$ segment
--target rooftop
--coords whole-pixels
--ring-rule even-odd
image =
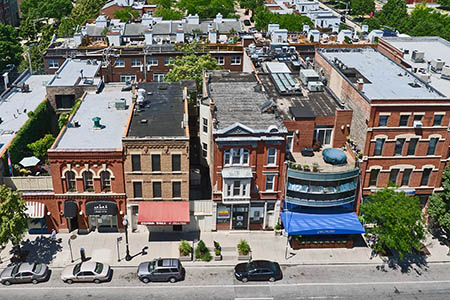
[[[25,123],[29,118],[27,113],[35,110],[40,103],[45,99],[46,93],[45,85],[52,77],[52,75],[35,75],[29,76],[28,74],[24,79],[19,81],[18,85],[24,83],[29,85],[30,92],[21,92],[18,88],[13,88],[4,98],[0,100],[0,157],[6,149],[8,144],[13,140],[17,132]]]
[[[129,110],[131,103],[131,92],[122,92],[121,90],[124,85],[120,84],[113,84],[111,85],[105,85],[101,93],[97,94],[93,91],[88,92],[66,129],[53,149],[58,150],[88,150],[92,149],[101,150],[114,150],[122,148],[122,140],[129,116]],[[116,100],[125,99],[125,109],[116,109]],[[92,119],[99,116],[101,128],[96,130]]]
[[[318,164],[318,172],[329,172],[336,173],[351,170],[355,168],[355,160],[346,150],[345,152],[347,159],[347,163],[343,165],[333,165],[325,162],[323,158],[322,151],[327,148],[324,148],[317,152],[314,152],[314,156],[311,157],[305,156],[298,152],[291,153],[294,159],[296,164],[303,166],[308,165],[311,169],[314,164]]]
[[[362,92],[369,101],[373,99],[437,99],[444,98],[444,95],[423,82],[419,78],[376,50],[371,48],[347,49],[331,49],[321,49],[317,52],[322,56],[349,81],[350,81],[356,89],[356,80],[364,79],[363,92]]]
[[[410,50],[404,54],[404,60],[410,65],[417,68],[423,68],[427,71],[427,62],[433,60],[441,59],[446,65],[450,65],[450,42],[438,37],[383,37],[384,40],[399,50]],[[441,78],[440,74],[435,72],[431,71],[431,85],[436,89],[450,98],[450,80]],[[417,50],[424,53],[424,62],[421,63],[412,62],[411,57],[413,50]]]
[[[48,84],[48,86],[65,86],[86,85],[90,85],[94,84],[94,77],[96,76],[101,66],[101,61],[93,60],[66,59],[58,70]]]
[[[144,99],[142,105],[134,110],[127,136],[138,137],[142,138],[149,137],[186,137],[186,132],[183,125],[183,121],[187,121],[185,114],[185,108],[183,91],[186,86],[189,90],[196,90],[195,82],[190,80],[171,83],[160,83],[156,82],[142,83],[138,84],[138,91],[143,90]]]
[[[241,124],[256,130],[266,131],[270,125],[275,125],[280,129],[285,129],[281,118],[272,113],[262,112],[262,107],[266,105],[269,100],[264,92],[260,91],[261,87],[258,83],[254,74],[225,71],[210,71],[209,74],[210,81],[208,85],[208,91],[209,95],[214,101],[217,111],[217,123],[216,130],[220,130],[237,123]]]

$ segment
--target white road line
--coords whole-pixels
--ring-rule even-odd
[[[273,297],[267,298],[257,298],[254,297],[250,298],[235,298],[235,300],[271,300],[275,299]]]
[[[161,285],[119,286],[108,285],[100,286],[94,285],[78,286],[66,285],[68,286],[52,287],[43,286],[19,287],[12,286],[6,287],[1,287],[0,290],[56,290],[80,290],[88,288],[91,289],[125,289],[129,288],[138,289],[188,289],[213,288],[253,288],[270,287],[274,288],[279,287],[312,286],[346,286],[357,285],[361,286],[368,285],[399,285],[422,284],[450,284],[450,280],[432,280],[428,281],[403,281],[395,282],[391,281],[385,282],[347,282],[325,283],[310,283],[274,284],[250,284],[234,285],[230,284],[226,285]]]

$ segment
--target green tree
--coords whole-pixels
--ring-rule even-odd
[[[22,59],[21,55],[23,51],[18,38],[18,34],[14,27],[7,25],[0,24],[0,70],[2,70],[7,66],[5,65],[11,64],[18,65]]]
[[[173,6],[175,2],[174,0],[150,0],[151,4],[155,4],[159,6],[157,7],[161,7],[165,9],[171,9]]]
[[[431,196],[429,200],[429,204],[427,212],[430,217],[436,222],[447,235],[449,238],[450,232],[450,167],[446,167],[443,172],[442,181],[443,192],[439,193],[435,193]]]
[[[73,5],[71,0],[24,0],[20,4],[20,8],[24,18],[37,19],[44,17],[55,18],[59,20],[63,17],[69,15],[72,9]]]
[[[298,31],[302,31],[303,27],[306,24],[313,28],[313,24],[308,17],[297,14],[285,14],[281,15],[270,12],[265,6],[257,8],[254,16],[255,22],[255,27],[259,30],[267,30],[268,24],[279,24],[281,28],[286,29],[293,32]]]
[[[375,11],[375,4],[374,0],[350,0],[350,4],[351,14],[354,15],[365,15]]]
[[[399,30],[404,28],[408,20],[408,17],[406,3],[404,0],[388,0],[386,4],[384,5],[382,10],[378,13],[376,17],[380,19],[381,24],[394,28]]]
[[[248,8],[248,9],[253,11],[257,9],[259,7],[264,6],[264,0],[239,0],[240,7],[243,8]]]
[[[137,11],[133,11],[131,7],[125,7],[122,9],[115,10],[113,14],[114,18],[119,19],[123,22],[127,22],[126,21],[135,19],[138,17],[138,13]]]
[[[51,147],[55,140],[55,137],[51,134],[46,134],[44,137],[34,142],[27,145],[28,148],[33,151],[34,156],[35,156],[41,159],[46,159],[47,155],[47,150]]]
[[[224,18],[234,16],[234,0],[178,0],[177,7],[183,11],[193,15],[198,14],[200,18],[210,18],[215,17],[220,12]]]
[[[391,187],[381,190],[369,196],[369,199],[361,205],[361,212],[365,223],[375,224],[374,228],[368,230],[368,232],[376,235],[378,239],[374,246],[374,251],[383,252],[385,248],[397,251],[401,258],[410,253],[420,248],[425,237],[425,230],[423,214],[420,205],[419,198],[407,196],[404,192],[397,192]]]
[[[450,0],[437,0],[437,3],[446,8],[450,8]]]
[[[157,7],[156,12],[155,10],[154,16],[163,18],[163,20],[178,20],[183,18],[184,16],[184,14],[180,11],[176,9],[169,9],[161,7]]]
[[[81,24],[88,19],[95,19],[99,14],[100,10],[106,2],[106,0],[77,0],[69,16],[62,19],[58,32],[59,35],[64,36],[72,36],[77,26]]]
[[[28,226],[27,222],[26,207],[25,203],[22,198],[20,193],[12,190],[4,185],[0,185],[0,245],[5,245],[10,242],[20,250],[20,244],[26,231]]]
[[[20,23],[19,29],[19,33],[22,39],[26,39],[32,41],[37,40],[38,36],[38,24],[30,18],[25,18],[27,19],[23,19]]]

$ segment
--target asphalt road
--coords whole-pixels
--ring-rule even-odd
[[[407,299],[449,299],[450,291],[450,269],[448,264],[433,264],[426,268],[417,268],[404,272],[387,268],[383,270],[375,265],[355,266],[299,266],[283,267],[284,279],[274,283],[258,282],[242,283],[234,279],[232,268],[228,267],[196,267],[186,268],[187,275],[185,280],[174,284],[166,283],[154,283],[144,284],[137,280],[135,273],[135,268],[115,268],[112,280],[101,284],[87,283],[76,283],[69,285],[62,282],[59,277],[61,270],[54,270],[49,281],[38,285],[26,284],[6,286],[0,287],[0,299],[18,299],[22,300],[33,299],[109,299],[184,299],[232,299],[236,300],[307,299]]]

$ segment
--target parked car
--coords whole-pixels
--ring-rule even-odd
[[[249,20],[247,19],[245,20],[244,21],[244,25],[247,26],[251,26],[251,24]]]
[[[74,282],[93,282],[98,283],[109,280],[111,273],[111,269],[109,265],[103,263],[92,261],[86,261],[77,264],[68,266],[62,271],[61,278],[63,281],[70,284]]]
[[[30,283],[36,284],[46,280],[49,274],[49,269],[47,265],[39,263],[21,263],[16,265],[10,266],[4,269],[0,276],[0,280],[2,284],[6,285],[10,285],[12,283]]]
[[[138,272],[137,270],[138,277],[142,282],[147,283],[151,281],[168,281],[172,283],[184,279],[185,274],[185,270],[182,265],[179,259],[167,258],[160,258],[152,261],[146,262],[141,263],[138,267]]]
[[[270,261],[262,260],[257,260],[253,261],[250,261],[246,263],[241,263],[236,265],[234,270],[235,272],[235,277],[242,282],[246,282],[250,280],[255,280],[253,281],[261,280],[273,282],[277,280],[282,279],[282,272],[280,267],[278,263]]]

